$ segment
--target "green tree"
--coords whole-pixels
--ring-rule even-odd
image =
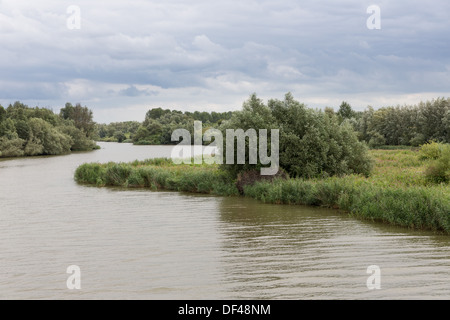
[[[124,141],[126,138],[125,134],[121,131],[116,131],[114,134],[114,138],[120,143]]]
[[[337,115],[341,117],[342,120],[346,119],[350,119],[356,116],[356,114],[353,110],[350,104],[344,101],[341,104],[337,113]]]
[[[60,110],[60,116],[64,119],[69,119],[74,121],[75,127],[79,129],[85,133],[86,137],[90,138],[95,130],[95,123],[93,120],[93,112],[86,107],[82,107],[78,102],[75,107],[70,103],[66,103],[65,107]]]
[[[0,112],[2,119],[0,122],[0,156],[4,157],[63,154],[73,150],[92,150],[95,146],[94,142],[86,136],[86,133],[75,127],[75,120],[66,120],[55,114],[52,110],[45,108],[30,108],[24,104],[17,101],[13,105],[9,105],[7,109],[0,108]],[[77,111],[81,106],[73,107],[72,116],[76,117]],[[72,110],[70,105],[63,112]]]
[[[438,99],[419,104],[419,129],[422,134],[429,140],[434,140],[444,142],[450,142],[447,140],[449,128],[446,124],[447,115],[450,109],[450,98],[446,99],[442,98],[438,98]]]
[[[267,106],[254,93],[243,105],[243,109],[234,113],[230,120],[223,123],[222,129],[225,133],[227,129],[241,129],[245,130],[252,129],[280,129],[279,154],[280,167],[288,172],[290,176],[301,177],[313,177],[354,173],[369,175],[373,164],[368,154],[366,145],[358,141],[357,135],[350,124],[339,125],[338,119],[320,111],[309,109],[303,104],[295,100],[289,92],[283,100],[270,99]],[[226,164],[222,167],[236,175],[238,172],[260,168],[261,164],[253,165],[249,164],[246,151],[246,165],[233,165]]]
[[[29,122],[30,132],[29,137],[24,150],[26,155],[38,155],[42,154],[49,155],[54,155],[67,153],[70,151],[72,140],[67,134],[64,134],[53,127],[49,123],[42,119],[38,118],[31,118]]]
[[[5,137],[0,136],[0,156],[3,157],[16,157],[23,156],[24,154],[23,148],[24,140],[19,138],[9,139]]]
[[[6,119],[7,113],[3,106],[0,105],[0,123]]]
[[[18,137],[15,126],[14,121],[8,118],[7,119],[1,122],[0,125],[0,137],[4,137],[7,139],[13,139],[18,138]]]
[[[59,126],[58,129],[60,132],[65,134],[71,138],[71,142],[70,149],[72,151],[86,151],[95,149],[96,146],[93,140],[87,137],[85,133],[73,125],[73,121],[67,121],[67,122]]]

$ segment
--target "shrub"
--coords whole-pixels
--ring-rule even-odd
[[[24,155],[23,146],[25,142],[23,139],[17,138],[10,140],[4,137],[0,137],[0,156],[3,157],[15,157],[22,156]]]
[[[373,132],[372,136],[369,141],[369,147],[374,148],[376,148],[382,146],[386,144],[386,140],[384,137],[384,136],[377,132]]]
[[[326,113],[308,108],[294,99],[289,92],[283,101],[270,99],[267,106],[253,94],[243,105],[243,109],[234,113],[230,120],[224,122],[221,128],[224,133],[229,129],[256,130],[267,129],[269,134],[270,129],[279,129],[279,166],[283,169],[292,177],[312,178],[355,173],[369,175],[373,165],[368,153],[366,145],[358,140],[357,135],[350,124],[345,121],[341,126],[336,117],[330,117]],[[263,165],[259,162],[255,164],[249,164],[248,147],[250,142],[246,141],[246,158],[245,164],[224,164],[222,168],[231,172],[236,178],[239,172],[253,170],[259,170]],[[272,145],[269,138],[268,147]],[[234,160],[238,151],[235,150]]]
[[[436,142],[434,141],[430,141],[430,142],[421,146],[419,152],[419,158],[423,160],[428,159],[435,159],[439,158],[443,149],[448,148],[445,144]]]
[[[431,182],[438,183],[448,183],[450,180],[450,146],[446,146],[441,148],[439,157],[430,164],[427,168],[425,172],[426,179]]]

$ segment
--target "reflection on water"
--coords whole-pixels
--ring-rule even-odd
[[[17,159],[0,162],[0,299],[295,299],[383,299],[390,298],[407,299],[450,299],[450,237],[437,235],[355,220],[333,210],[296,206],[267,205],[250,199],[194,195],[172,192],[153,192],[146,190],[122,190],[115,188],[98,188],[79,185],[72,180],[77,165],[86,162],[128,161],[170,155],[171,147],[103,143],[101,150],[64,156]],[[68,291],[66,268],[74,264],[80,266],[82,290]],[[366,268],[377,264],[381,269],[381,290],[368,290]]]
[[[227,223],[221,228],[223,237],[223,266],[226,271],[224,284],[240,298],[282,299],[330,299],[417,298],[448,299],[450,295],[450,241],[449,237],[435,236],[425,232],[412,232],[407,230],[379,224],[365,223],[341,215],[337,212],[315,208],[261,204],[253,200],[243,199],[237,203],[233,200],[224,198],[221,204],[221,218]],[[366,281],[369,275],[365,272],[370,265],[378,265],[381,269],[382,290],[367,290]]]

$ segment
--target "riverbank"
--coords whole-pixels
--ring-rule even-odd
[[[353,175],[310,180],[297,179],[277,180],[273,182],[259,182],[244,188],[244,195],[269,203],[324,206],[341,210],[355,217],[411,228],[433,230],[450,234],[450,189],[448,184],[433,184],[426,180],[424,173],[429,162],[419,158],[417,151],[411,150],[370,150],[371,155],[376,159],[375,169],[369,178]],[[152,159],[144,161],[137,161],[130,163],[111,163],[101,164],[97,163],[83,164],[75,172],[76,182],[105,186],[117,186],[133,188],[149,188],[153,190],[159,189],[230,196],[235,196],[239,194],[234,180],[215,165],[174,165],[170,159]]]

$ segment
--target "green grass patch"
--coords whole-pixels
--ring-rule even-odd
[[[115,186],[135,188],[150,188],[154,190],[168,190],[229,196],[238,194],[236,186],[234,182],[226,172],[219,170],[217,166],[213,165],[192,165],[188,164],[176,165],[170,159],[160,158],[141,161],[136,161],[129,163],[110,163],[102,164],[96,163],[84,164],[77,168],[75,175],[76,181],[80,183],[95,184],[99,186]]]

